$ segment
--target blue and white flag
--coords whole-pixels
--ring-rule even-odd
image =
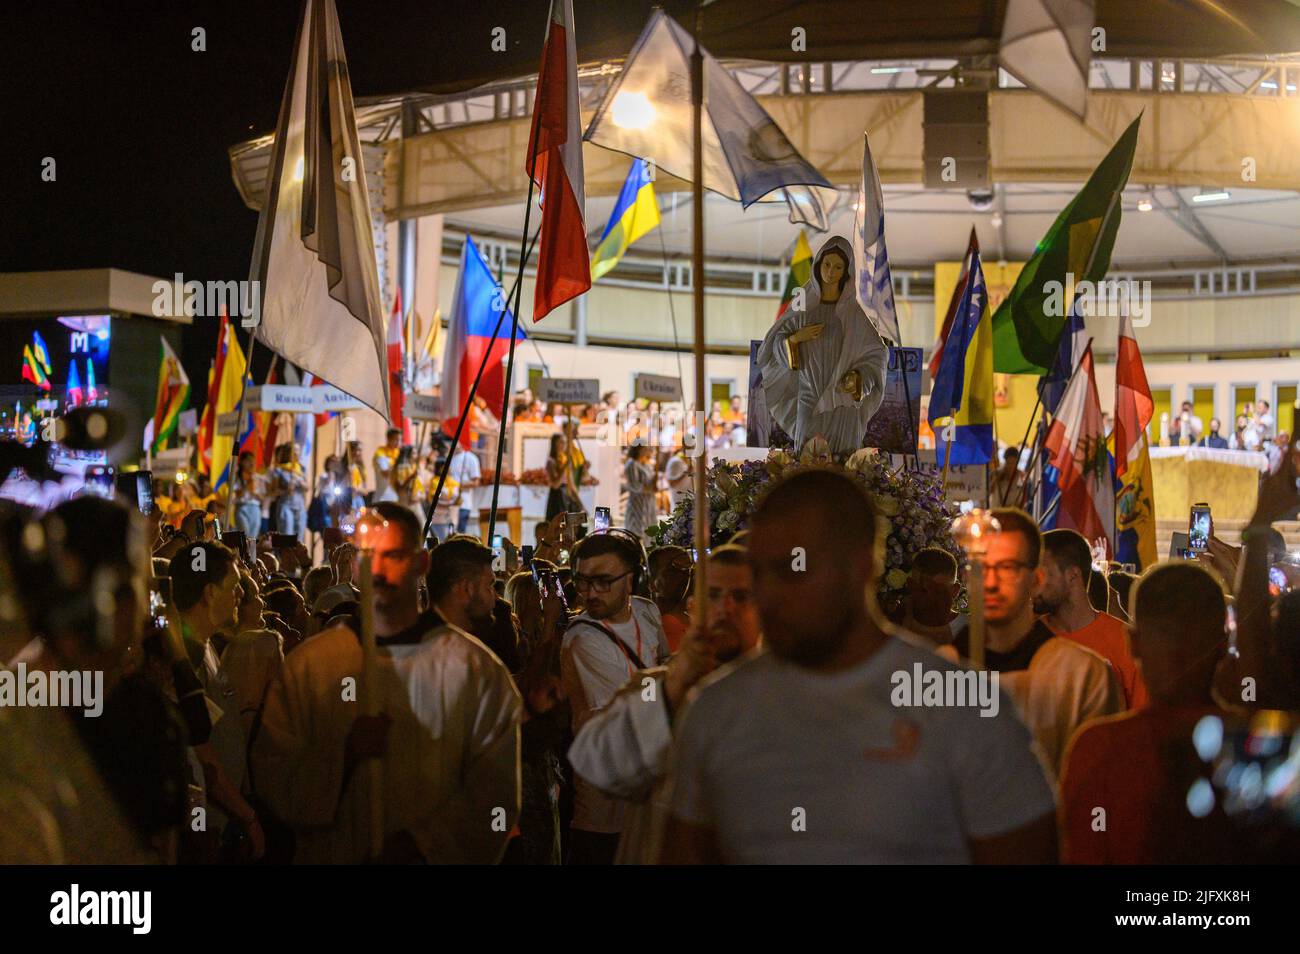
[[[791,222],[806,224],[819,231],[826,231],[838,194],[831,184],[798,150],[766,111],[707,50],[702,50],[706,99],[703,126],[703,187],[749,206],[756,202],[787,202]],[[660,9],[654,11],[593,117],[583,137],[594,144],[646,160],[681,180],[690,181],[692,166],[692,111],[689,60],[696,42],[682,26]]]
[[[883,339],[901,346],[901,341],[885,237],[883,196],[878,173],[871,154],[867,138],[864,133],[864,151],[852,240],[854,254],[857,264],[856,289],[858,301]]]

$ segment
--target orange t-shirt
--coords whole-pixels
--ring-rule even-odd
[[[670,654],[676,653],[687,630],[687,623],[679,616],[675,614],[662,615],[662,624]]]
[[[1187,792],[1198,777],[1207,778],[1212,768],[1198,758],[1192,740],[1193,729],[1204,715],[1223,715],[1213,708],[1180,708],[1153,706],[1095,720],[1084,726],[1070,743],[1062,767],[1059,803],[1062,863],[1071,864],[1140,864],[1231,863],[1241,860],[1235,853],[1246,846],[1219,807],[1208,817],[1195,819],[1187,809]]]
[[[1132,655],[1127,632],[1124,625],[1118,618],[1099,612],[1093,622],[1081,629],[1073,632],[1058,632],[1057,635],[1073,640],[1107,659],[1115,670],[1124,690],[1127,708],[1138,709],[1148,705],[1147,690]]]

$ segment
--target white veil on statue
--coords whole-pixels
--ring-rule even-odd
[[[789,311],[773,324],[757,353],[767,404],[776,422],[793,437],[798,451],[808,439],[819,434],[826,438],[834,454],[849,454],[860,447],[868,423],[883,401],[889,351],[854,294],[856,270],[853,251],[848,240],[836,235],[825,242],[816,255],[810,279],[802,287]],[[810,361],[798,369],[791,369],[785,342],[794,333],[811,324],[824,323],[832,314],[838,325],[830,334],[843,336],[837,351],[813,342],[801,343],[800,350],[808,348]],[[830,250],[841,254],[846,262],[841,294],[835,305],[823,304],[819,274],[823,259]],[[858,371],[863,395],[857,400],[838,385],[850,371]]]

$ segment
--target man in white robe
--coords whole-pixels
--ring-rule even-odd
[[[847,455],[860,448],[868,423],[883,401],[889,351],[853,294],[854,253],[846,240],[835,235],[818,252],[810,280],[797,292],[791,308],[767,333],[758,352],[764,394],[774,420],[794,438],[796,451],[817,434],[825,438],[835,454]]]
[[[567,755],[577,775],[604,793],[629,802],[616,858],[616,863],[653,864],[658,860],[669,799],[664,783],[674,719],[691,687],[720,664],[725,664],[758,646],[759,626],[751,575],[743,546],[728,545],[713,551],[708,560],[709,632],[688,631],[678,652],[664,666],[638,671],[602,711],[596,712],[580,729]]]
[[[357,863],[370,860],[370,798],[364,760],[377,757],[381,762],[385,861],[425,861],[431,863],[497,863],[518,817],[520,798],[519,727],[523,708],[505,664],[462,627],[432,611],[419,613],[417,585],[429,566],[429,554],[420,547],[421,528],[409,510],[388,502],[371,509],[385,521],[366,534],[372,550],[378,664],[376,681],[381,716],[361,717],[358,699],[363,660],[359,637],[341,626],[319,633],[286,657],[282,673],[269,691],[261,732],[253,753],[258,792],[297,834],[297,863]],[[491,552],[485,549],[487,564],[458,568],[469,580],[454,583],[482,590],[484,573],[490,592]]]

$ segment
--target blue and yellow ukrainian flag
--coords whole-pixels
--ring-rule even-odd
[[[639,158],[634,160],[600,242],[592,256],[591,263],[591,280],[595,281],[614,268],[631,244],[660,224],[660,218],[647,163]]]
[[[950,416],[954,418],[950,463],[954,465],[986,464],[993,458],[993,333],[987,293],[977,246],[972,245],[968,253],[963,282],[953,291],[956,302],[954,316],[931,393],[928,416],[936,436],[936,459],[942,465],[948,452],[944,426],[936,423]]]

